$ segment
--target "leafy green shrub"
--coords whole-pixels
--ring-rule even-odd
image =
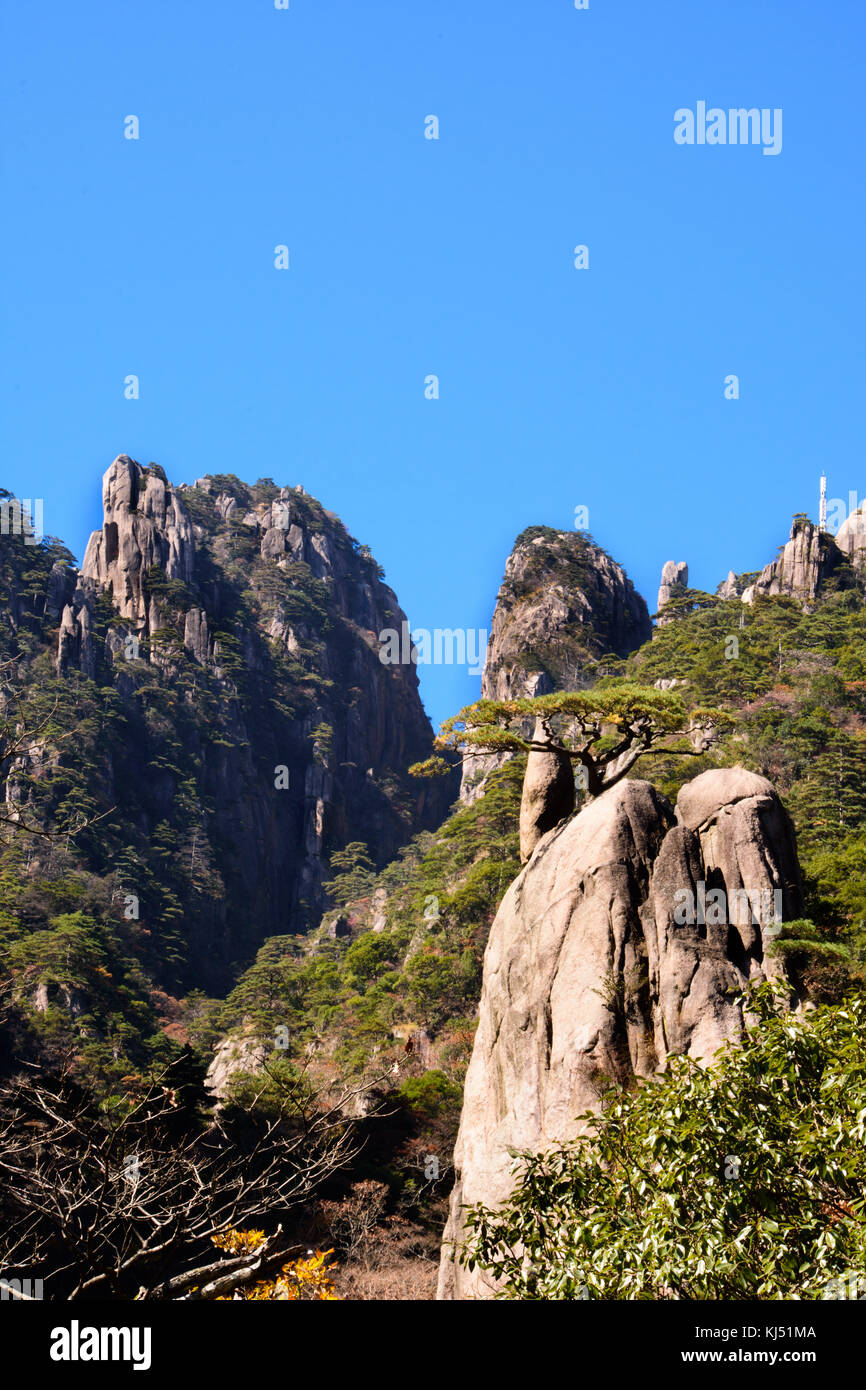
[[[588,1132],[571,1143],[520,1158],[516,1188],[501,1209],[470,1208],[464,1259],[502,1280],[502,1297],[525,1299],[821,1299],[832,1279],[866,1271],[866,999],[795,1014],[786,1012],[774,987],[764,984],[754,991],[750,1002],[758,1017],[740,1046],[726,1045],[709,1068],[684,1057],[669,1057],[666,1073],[628,1092],[612,1088],[600,1113],[582,1116]]]
[[[399,1093],[414,1113],[425,1119],[436,1119],[445,1111],[459,1111],[462,1100],[462,1089],[457,1086],[440,1070],[431,1070],[418,1077],[410,1078],[401,1086]]]

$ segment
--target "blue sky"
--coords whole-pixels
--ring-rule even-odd
[[[81,556],[89,531],[100,522],[100,474],[118,451],[160,463],[176,483],[215,471],[303,484],[371,547],[415,627],[487,627],[507,551],[527,524],[572,528],[576,506],[588,506],[590,531],[624,566],[652,606],[663,561],[686,559],[697,587],[770,561],[796,510],[816,514],[819,472],[828,471],[830,496],[864,495],[863,94],[866,18],[860,0],[731,0],[715,7],[690,0],[591,0],[588,12],[565,0],[368,0],[291,0],[288,12],[265,0],[142,0],[138,3],[7,0],[0,43],[4,271],[0,401],[5,487],[45,502],[45,527]],[[707,105],[783,108],[783,151],[674,144],[674,111]],[[479,680],[453,668],[421,668],[423,699],[436,721],[478,694]],[[289,245],[290,270],[274,269],[275,245]],[[589,246],[589,270],[574,270],[574,245]],[[140,400],[123,399],[128,374],[140,377]],[[740,400],[723,397],[728,373],[740,377]],[[124,139],[124,117],[139,117],[140,139]],[[440,377],[440,399],[424,399],[427,375]],[[426,116],[439,117],[439,140],[424,139]]]

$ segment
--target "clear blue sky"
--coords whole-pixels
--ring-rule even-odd
[[[830,496],[864,492],[864,7],[859,0],[726,0],[591,0],[588,12],[565,0],[295,0],[282,12],[270,0],[6,1],[0,47],[4,295],[2,333],[3,484],[23,496],[45,498],[45,527],[79,555],[100,514],[100,474],[118,451],[160,463],[176,483],[214,471],[302,484],[373,549],[415,627],[486,627],[512,539],[530,523],[571,528],[576,505],[588,505],[590,531],[622,563],[652,606],[663,561],[686,558],[697,587],[771,560],[795,510],[816,514],[818,473],[828,470]],[[673,113],[697,104],[783,108],[783,153],[767,158],[758,147],[677,147]],[[422,694],[437,721],[477,694],[479,681],[451,668],[422,668]],[[590,270],[573,269],[575,244],[590,246]],[[274,270],[274,246],[290,246],[290,271]],[[740,376],[740,400],[723,399],[726,374]],[[141,399],[124,400],[124,378],[139,375]],[[424,400],[424,378],[439,375],[440,400]],[[124,139],[124,116],[139,116],[140,140]],[[424,139],[424,118],[439,117],[440,140]]]

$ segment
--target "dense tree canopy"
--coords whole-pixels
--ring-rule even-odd
[[[441,750],[455,750],[466,756],[503,752],[553,752],[579,765],[585,770],[580,783],[592,797],[625,777],[638,759],[666,738],[682,737],[698,728],[716,726],[723,718],[718,711],[693,710],[688,717],[683,699],[673,691],[658,690],[621,679],[602,681],[594,689],[507,700],[483,699],[467,707],[445,722],[435,744]],[[666,747],[667,753],[694,756],[694,746]],[[432,771],[427,764],[418,769]]]

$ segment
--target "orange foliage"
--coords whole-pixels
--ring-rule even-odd
[[[299,1301],[304,1300],[339,1301],[332,1278],[333,1265],[325,1264],[333,1250],[310,1252],[309,1257],[284,1264],[275,1278],[261,1281],[235,1290],[231,1295],[220,1297],[215,1301],[249,1300],[254,1301]],[[256,1230],[240,1231],[230,1230],[224,1234],[212,1237],[212,1243],[229,1254],[255,1253],[265,1240],[264,1232]]]

